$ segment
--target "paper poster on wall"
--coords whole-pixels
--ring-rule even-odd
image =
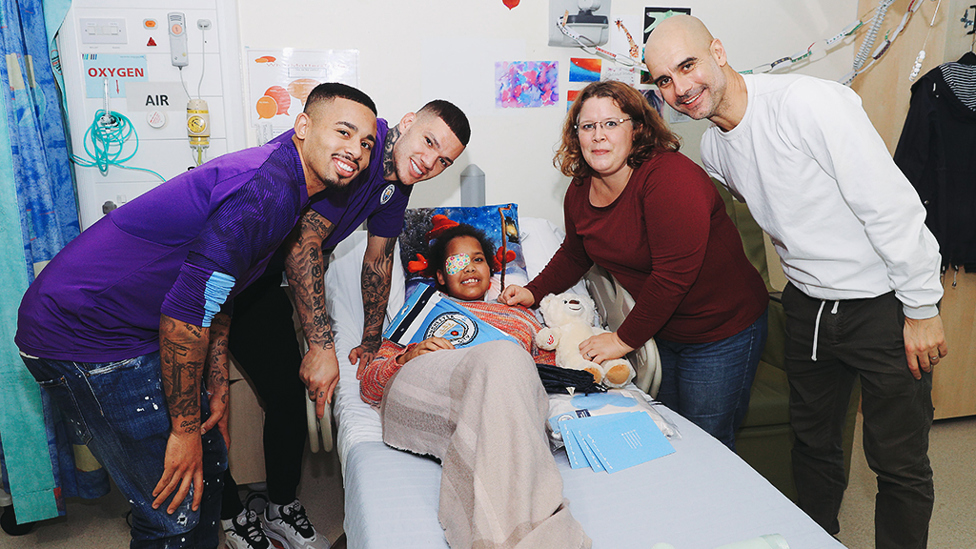
[[[634,67],[629,67],[617,65],[612,65],[604,68],[602,80],[607,81],[613,80],[621,82],[631,86],[634,86],[637,80],[638,69]]]
[[[558,100],[558,61],[520,61],[518,62],[495,62],[495,103],[497,108],[515,108],[538,107],[554,105]]]
[[[581,90],[569,90],[567,93],[567,113],[571,107],[573,103],[577,98]]]
[[[631,16],[618,16],[613,18],[609,31],[609,49],[619,56],[628,58],[640,65],[641,59],[642,44],[638,43],[641,36],[641,18],[639,14]],[[605,69],[603,80],[617,80],[632,86],[636,84],[639,70],[620,63],[607,63]]]
[[[649,88],[640,90],[652,108],[654,108],[662,118],[665,116],[664,111],[664,107],[665,103],[660,91],[656,88]]]
[[[571,58],[570,63],[569,82],[592,82],[600,80],[602,61],[601,59],[585,58]]]
[[[672,16],[682,14],[691,15],[691,8],[663,7],[647,7],[644,9],[643,26],[643,39],[642,44],[646,44],[648,37],[656,26],[662,21]],[[641,76],[641,84],[652,84],[650,76],[646,71],[642,71]]]
[[[637,31],[640,27],[640,20],[639,16],[622,16],[614,18],[614,23],[610,29],[610,47],[612,52],[620,54],[625,53],[632,59],[639,62],[641,59],[641,50],[642,44],[638,44],[636,40],[641,36]]]
[[[314,87],[323,82],[340,82],[358,88],[358,50],[302,50],[290,48],[274,50],[248,49],[246,56],[249,98],[248,111],[252,127],[256,130],[258,144],[262,144],[293,127],[298,114],[303,111],[306,98]]]

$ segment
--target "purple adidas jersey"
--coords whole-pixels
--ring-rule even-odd
[[[49,359],[101,363],[140,356],[157,350],[160,313],[184,322],[205,327],[213,313],[215,279],[233,284],[230,294],[216,300],[219,303],[239,292],[262,273],[272,255],[293,229],[309,202],[300,157],[291,139],[224,155],[174,178],[102,218],[65,247],[30,285],[19,310],[16,344],[25,353]]]

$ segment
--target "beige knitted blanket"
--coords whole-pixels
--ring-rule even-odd
[[[562,480],[548,445],[544,428],[549,404],[531,356],[517,345],[506,341],[494,341],[466,349],[436,351],[416,358],[407,363],[387,385],[381,408],[384,442],[396,448],[438,458],[443,466],[438,517],[452,549],[476,548],[563,549],[589,548],[592,544],[562,498]]]

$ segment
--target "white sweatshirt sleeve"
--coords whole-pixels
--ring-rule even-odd
[[[924,223],[926,212],[915,190],[893,161],[883,141],[862,109],[860,99],[855,92],[837,83],[814,79],[804,79],[791,86],[779,111],[781,118],[777,125],[785,139],[814,158],[824,171],[836,180],[841,195],[859,221],[863,224],[869,241],[886,265],[891,287],[903,305],[906,317],[918,319],[933,317],[938,314],[937,304],[943,292],[939,274],[941,261],[938,244]]]

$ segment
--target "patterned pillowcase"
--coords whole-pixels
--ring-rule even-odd
[[[504,275],[504,285],[516,284],[523,285],[528,283],[525,259],[522,252],[516,203],[505,204],[479,207],[447,207],[408,209],[405,213],[404,227],[399,239],[401,259],[406,280],[406,296],[422,281],[434,286],[434,280],[426,267],[426,259],[429,254],[429,244],[432,239],[431,230],[463,223],[473,226],[483,231],[496,247],[495,265],[497,270],[500,266],[503,243],[507,260]],[[491,288],[485,296],[486,301],[493,301],[501,291],[502,273],[497,271],[492,277]]]

